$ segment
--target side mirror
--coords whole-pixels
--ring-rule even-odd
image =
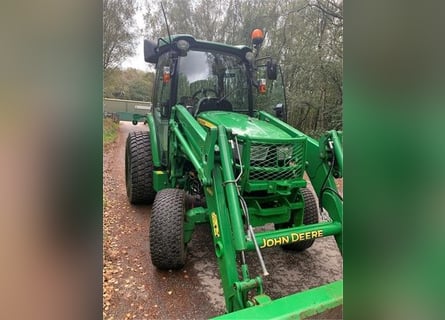
[[[271,60],[268,60],[266,64],[266,68],[267,76],[269,80],[276,80],[277,78],[277,64]]]
[[[275,116],[280,119],[283,119],[283,105],[282,103],[278,103],[273,109],[275,112]]]
[[[152,63],[157,63],[158,57],[156,54],[157,43],[151,40],[144,40],[144,58],[145,62]]]

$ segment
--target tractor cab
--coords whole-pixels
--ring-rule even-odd
[[[166,39],[160,38],[157,43],[145,39],[144,46],[145,61],[156,64],[156,73],[153,96],[153,114],[156,127],[159,134],[158,142],[161,153],[161,161],[166,164],[168,145],[167,136],[169,119],[174,106],[180,105],[186,108],[194,118],[199,119],[200,115],[206,112],[221,111],[230,113],[229,117],[234,121],[242,115],[255,118],[259,111],[265,111],[285,120],[285,93],[280,68],[269,58],[257,59],[252,49],[246,46],[231,46],[224,44],[206,41],[199,41],[189,35],[177,35]]]

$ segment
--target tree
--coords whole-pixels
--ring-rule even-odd
[[[134,28],[135,21],[134,16],[136,8],[136,0],[103,0],[103,66],[104,70],[111,68],[117,67],[125,58],[134,54],[134,42],[136,35]]]
[[[143,71],[131,68],[124,70],[116,68],[104,71],[104,98],[115,98],[142,101],[151,101],[151,92],[153,84],[153,73]]]
[[[342,128],[343,32],[343,0],[286,0],[268,1],[246,0],[163,0],[171,33],[188,33],[199,39],[224,42],[231,44],[249,44],[251,31],[255,28],[262,28],[266,34],[261,56],[275,56],[282,67],[285,77],[287,97],[288,122],[293,126],[310,135],[317,135],[325,130]],[[150,38],[155,39],[168,35],[160,7],[151,6],[146,16],[146,32]]]

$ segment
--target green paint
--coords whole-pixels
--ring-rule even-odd
[[[302,320],[314,315],[321,314],[337,307],[341,307],[343,303],[343,281],[339,280],[330,284],[291,295],[271,302],[260,298],[259,302],[262,303],[257,306],[220,316],[212,319],[224,320],[235,319],[259,319],[280,320],[289,319]]]
[[[339,234],[342,229],[342,225],[336,221],[331,223],[321,223],[284,229],[263,232],[254,234],[258,244],[262,248],[266,248],[301,241]],[[248,250],[254,250],[254,245],[252,240],[246,242]]]
[[[320,142],[308,137],[307,152],[307,166],[306,171],[316,192],[318,197],[320,197],[324,181],[325,183],[325,188],[327,187],[331,189],[323,192],[322,205],[328,212],[332,220],[336,222],[343,223],[343,202],[330,190],[337,190],[334,178],[332,174],[328,175],[330,166],[327,155],[325,151],[328,146],[329,136],[333,134],[331,132],[320,138]],[[340,251],[343,252],[342,233],[341,232],[334,236]],[[341,155],[336,160],[341,168],[343,167],[343,157],[342,150],[336,150]]]
[[[147,114],[146,118],[149,129],[151,145],[152,155],[152,159],[154,167],[159,167],[161,166],[160,161],[160,156],[157,137],[156,128],[152,114]]]
[[[221,282],[224,294],[226,305],[226,309],[230,312],[235,310],[239,310],[245,307],[244,302],[236,299],[236,291],[233,284],[239,280],[236,265],[236,253],[231,234],[233,229],[230,223],[227,204],[222,183],[215,183],[212,188],[205,188],[208,211],[209,215],[215,214],[216,221],[209,216],[212,228],[212,234],[215,247],[215,251],[220,253],[216,255],[221,277]],[[222,173],[220,167],[216,167],[211,174],[214,181],[222,182]],[[216,229],[214,223],[217,223],[219,233],[215,234]]]
[[[184,242],[187,243],[190,241],[196,224],[208,223],[209,222],[208,211],[202,207],[198,207],[188,210],[186,213],[184,225]]]
[[[156,170],[154,171],[153,172],[153,186],[154,190],[158,192],[159,191],[161,190],[169,187],[168,180],[168,174],[166,171]]]
[[[222,125],[228,130],[231,130],[232,134],[236,135],[242,138],[253,140],[260,140],[265,141],[268,137],[272,137],[277,140],[283,140],[290,139],[293,137],[284,131],[279,129],[274,125],[256,118],[247,116],[247,115],[221,111],[215,111],[211,112],[204,112],[199,114],[198,118],[203,119],[217,126]]]

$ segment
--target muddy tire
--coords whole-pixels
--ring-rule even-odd
[[[304,201],[305,205],[303,217],[303,224],[306,225],[315,224],[319,222],[319,216],[318,212],[319,212],[317,200],[313,193],[307,188],[302,188],[301,191]],[[311,239],[284,245],[281,247],[286,250],[301,252],[305,250],[312,246],[315,240],[316,239]],[[285,227],[290,227],[293,225],[290,223]]]
[[[127,197],[131,204],[152,204],[156,194],[153,188],[153,167],[151,147],[149,132],[143,131],[137,131],[135,132],[130,132],[127,138],[126,144],[125,167],[125,174]]]
[[[184,190],[178,189],[163,189],[157,193],[152,207],[149,236],[150,240],[150,252],[153,265],[160,269],[179,269],[183,267],[185,263],[186,253],[186,246],[184,242],[184,234],[183,230],[185,209],[185,194]]]

